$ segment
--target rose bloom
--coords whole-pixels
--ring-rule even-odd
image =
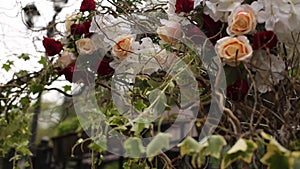
[[[128,36],[123,36],[118,38],[115,40],[116,44],[114,45],[112,50],[112,54],[118,58],[118,59],[123,60],[128,57],[128,54],[129,56],[131,49],[132,51],[132,46],[131,46],[135,39],[136,38],[132,35],[126,35]]]
[[[273,31],[262,31],[264,32],[260,32],[254,35],[253,40],[253,44],[252,46],[254,50],[256,50],[264,48],[272,48],[277,46],[278,40],[277,36],[276,35]]]
[[[60,52],[63,48],[63,46],[61,42],[51,38],[47,38],[45,36],[42,42],[44,47],[46,51],[46,54],[49,56],[53,56],[60,53]]]
[[[217,41],[216,46],[215,44],[215,49],[219,57],[226,63],[231,66],[238,66],[241,61],[245,62],[249,61],[252,55],[253,51],[248,39],[244,36],[233,37],[229,37],[227,36]]]
[[[77,50],[80,55],[83,55],[92,54],[96,49],[94,42],[89,38],[84,38],[80,39],[75,42]]]
[[[238,7],[230,14],[230,15],[228,18],[228,22],[227,33],[231,35],[241,35],[249,33],[255,30],[257,22],[256,19],[253,9],[248,5],[242,5]]]
[[[58,62],[61,68],[63,69],[67,67],[75,62],[77,58],[74,53],[70,52],[68,51],[70,50],[64,50],[64,51],[60,57],[58,58]]]
[[[81,12],[95,10],[96,6],[96,2],[93,0],[83,0],[81,4],[80,9]]]
[[[70,28],[71,34],[74,35],[80,35],[84,34],[86,35],[85,37],[89,35],[90,34],[89,30],[91,23],[91,21],[86,21],[88,22],[85,22],[81,24],[72,24]]]
[[[194,7],[194,1],[192,0],[176,0],[176,3],[175,8],[176,8],[175,12],[178,13],[185,12],[183,13],[188,13],[192,11]]]
[[[79,22],[79,20],[78,19],[75,21],[76,18],[80,18],[82,16],[81,12],[80,14],[76,14],[68,15],[66,16],[65,25],[66,31],[69,32],[71,31],[71,25],[74,24],[78,24]]]
[[[174,21],[162,20],[161,19],[161,23],[166,26],[163,26],[158,28],[157,31],[158,36],[159,36],[163,43],[168,44],[173,44],[178,42],[178,38],[179,40],[183,35],[183,33],[180,24]]]

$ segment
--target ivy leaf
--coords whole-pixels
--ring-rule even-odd
[[[158,89],[155,89],[150,92],[149,97],[150,106],[148,107],[153,114],[158,114],[158,115],[162,114],[165,110],[165,107],[167,100],[166,96],[164,92]]]
[[[7,62],[2,65],[2,68],[8,72],[11,68],[11,66],[15,63],[13,61],[7,60]]]
[[[141,123],[138,122],[134,123],[134,124],[131,129],[131,131],[133,131],[135,135],[139,135],[144,129],[148,129],[150,127],[150,123]]]
[[[162,149],[167,148],[165,149],[169,148],[169,139],[171,136],[170,134],[164,133],[160,133],[156,135],[153,139],[148,145],[146,149],[146,153],[148,157],[152,157],[160,153]]]
[[[251,162],[254,150],[257,148],[257,144],[252,141],[253,140],[248,140],[241,138],[236,142],[236,143],[225,155],[222,161],[221,168],[222,169],[224,169],[234,162],[239,159],[241,159],[246,162],[249,163]]]
[[[44,87],[42,84],[37,83],[33,83],[30,87],[31,90],[33,94],[35,94],[43,91]]]
[[[300,152],[299,151],[297,152],[293,152],[291,153],[290,164],[292,164],[291,167],[291,169],[296,169],[300,168]]]
[[[18,57],[19,59],[23,59],[25,61],[29,60],[30,58],[28,54],[23,53],[19,56]]]
[[[63,88],[65,92],[70,91],[71,91],[71,86],[70,85],[67,85],[63,86]]]
[[[288,155],[290,152],[279,144],[275,139],[265,133],[261,133],[262,137],[267,140],[268,140],[269,143],[267,145],[267,150],[266,154],[262,157],[261,161],[262,163],[267,165],[268,167],[268,169],[278,169],[289,168],[289,160]]]
[[[185,139],[179,144],[178,143],[178,147],[180,147],[180,154],[181,156],[194,154],[199,153],[201,149],[201,145],[199,144],[200,143],[191,137],[189,136]]]
[[[126,153],[125,155],[132,158],[139,158],[141,154],[145,152],[145,148],[142,143],[141,139],[137,137],[131,137],[125,141],[123,146],[124,146],[125,151],[126,149]]]
[[[47,61],[46,57],[42,56],[41,57],[41,58],[38,62],[38,63],[43,65],[44,66],[48,65],[47,64]]]
[[[211,156],[216,158],[218,159],[220,158],[223,146],[227,145],[226,141],[222,136],[218,135],[212,135],[203,139],[203,142],[207,143],[208,146],[204,147],[203,151],[203,155],[208,156],[206,155],[211,155]],[[202,141],[200,143],[204,144],[202,142]]]

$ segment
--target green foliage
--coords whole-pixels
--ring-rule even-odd
[[[28,114],[20,113],[23,112],[19,109],[12,109],[9,114],[6,115],[6,117],[0,119],[1,132],[0,133],[0,157],[4,157],[9,151],[12,148],[14,148],[17,156],[14,157],[14,160],[17,160],[21,158],[21,156],[26,155],[31,155],[31,153],[28,148],[29,144],[30,127],[31,114],[27,113]]]
[[[194,139],[190,137],[188,137],[182,142],[178,145],[180,148],[180,152],[181,156],[188,155],[192,156],[192,163],[193,167],[198,168],[204,163],[205,159],[205,157],[210,156],[215,157],[213,158],[219,159],[221,155],[223,147],[227,144],[225,140],[222,136],[216,135],[211,135],[213,136],[208,136],[204,138],[199,142]]]
[[[142,155],[141,154],[145,152],[145,148],[142,143],[141,139],[136,137],[131,137],[127,139],[124,143],[124,149],[126,150],[126,154],[125,155],[132,158],[138,158]]]
[[[263,139],[265,139],[267,144],[267,150],[266,154],[262,157],[261,161],[262,163],[267,165],[268,167],[268,169],[284,169],[282,168],[291,169],[298,169],[300,166],[300,151],[296,152],[292,152],[288,150],[282,146],[273,138],[265,133],[260,134],[262,135]]]
[[[234,162],[240,159],[248,163],[250,163],[251,162],[254,151],[257,147],[257,144],[251,140],[240,138],[233,146],[229,151],[227,151],[222,161],[221,168],[224,169]]]
[[[61,135],[72,132],[76,132],[80,127],[80,125],[79,121],[77,117],[73,117],[73,118],[68,119],[64,121],[59,124],[56,130],[56,134],[59,135]]]
[[[28,54],[23,53],[19,56],[18,57],[19,59],[23,59],[25,61],[29,60],[30,58]]]
[[[5,62],[2,66],[2,68],[8,72],[11,68],[12,65],[13,67],[14,61],[8,60],[7,59],[6,64]]]
[[[168,149],[169,147],[169,138],[171,137],[170,134],[160,133],[156,135],[153,139],[148,145],[146,149],[146,153],[147,155],[150,159],[155,156],[162,152],[162,151],[164,148]]]

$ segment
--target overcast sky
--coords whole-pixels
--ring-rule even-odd
[[[44,49],[42,45],[42,37],[46,35],[46,31],[40,32],[35,32],[27,29],[22,20],[24,16],[21,9],[29,3],[35,3],[35,4],[41,15],[36,20],[36,24],[33,29],[37,30],[42,27],[46,26],[49,21],[51,21],[52,17],[54,13],[53,6],[53,2],[46,0],[0,0],[0,18],[1,16],[0,25],[0,67],[8,60],[13,60],[15,64],[13,66],[11,71],[7,72],[1,69],[0,70],[0,84],[5,82],[12,78],[14,72],[23,69],[31,71],[36,71],[42,68],[37,62],[40,57],[44,55]],[[67,14],[71,14],[75,9],[79,9],[82,0],[69,0],[64,8],[57,18],[60,20],[64,20]],[[14,55],[19,55],[22,53],[26,53],[30,54],[30,60],[25,62],[26,61],[21,61]],[[58,94],[52,93],[47,96],[51,100]],[[62,85],[62,83],[57,83],[53,85]],[[59,25],[59,27],[62,28],[63,24]]]

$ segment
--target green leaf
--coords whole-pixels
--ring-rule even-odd
[[[41,58],[38,62],[38,63],[43,65],[44,66],[48,65],[47,64],[47,61],[46,57],[42,56],[41,57]]]
[[[267,140],[269,142],[267,145],[267,151],[260,161],[264,164],[268,166],[268,169],[278,169],[289,168],[289,160],[288,155],[289,157],[290,152],[279,144],[276,140],[269,135],[263,132],[261,134],[263,138]]]
[[[33,94],[35,94],[43,91],[44,87],[42,84],[36,83],[32,83],[34,84],[31,84],[30,88]]]
[[[297,152],[292,152],[291,154],[290,163],[291,165],[290,169],[299,169],[300,167],[300,152],[299,151]]]
[[[167,103],[167,98],[164,92],[158,89],[155,89],[151,91],[149,95],[149,98],[150,106],[147,108],[150,109],[150,112],[156,114],[160,115],[161,114],[165,111],[166,101]]]
[[[223,146],[227,145],[226,141],[222,136],[218,135],[212,135],[203,139],[203,141],[208,143],[206,147],[203,148],[203,155],[207,156],[208,155],[209,155],[218,159],[220,158],[223,147]],[[202,141],[199,143],[203,144]]]
[[[134,123],[131,129],[131,131],[133,131],[135,135],[139,135],[144,129],[148,129],[150,127],[150,123],[141,123],[135,122],[137,123]]]
[[[25,61],[29,60],[30,58],[28,54],[23,53],[19,56],[18,57],[19,59],[23,59]]]
[[[139,158],[141,154],[145,152],[145,148],[142,143],[141,139],[137,137],[131,137],[125,141],[123,146],[126,151],[126,156],[132,158]]]
[[[70,91],[71,91],[71,86],[70,85],[66,85],[64,86],[63,87],[65,92]]]
[[[222,169],[224,169],[234,162],[239,159],[241,159],[246,162],[249,163],[251,162],[254,150],[257,148],[257,144],[252,141],[253,140],[248,140],[241,138],[236,142],[236,143],[225,155],[222,161],[221,168]]]
[[[185,141],[182,141],[179,145],[178,143],[178,147],[180,147],[180,155],[182,156],[186,155],[190,155],[194,154],[199,153],[202,147],[201,146],[199,142],[192,138],[193,137],[188,136],[188,137],[183,140]]]
[[[167,148],[165,149],[169,148],[169,138],[172,136],[169,134],[164,133],[160,133],[156,135],[153,139],[148,145],[146,149],[146,152],[148,157],[152,157],[159,154],[162,150],[162,149]]]
[[[7,62],[2,65],[2,68],[8,72],[11,68],[11,66],[15,63],[13,61],[7,60]]]

